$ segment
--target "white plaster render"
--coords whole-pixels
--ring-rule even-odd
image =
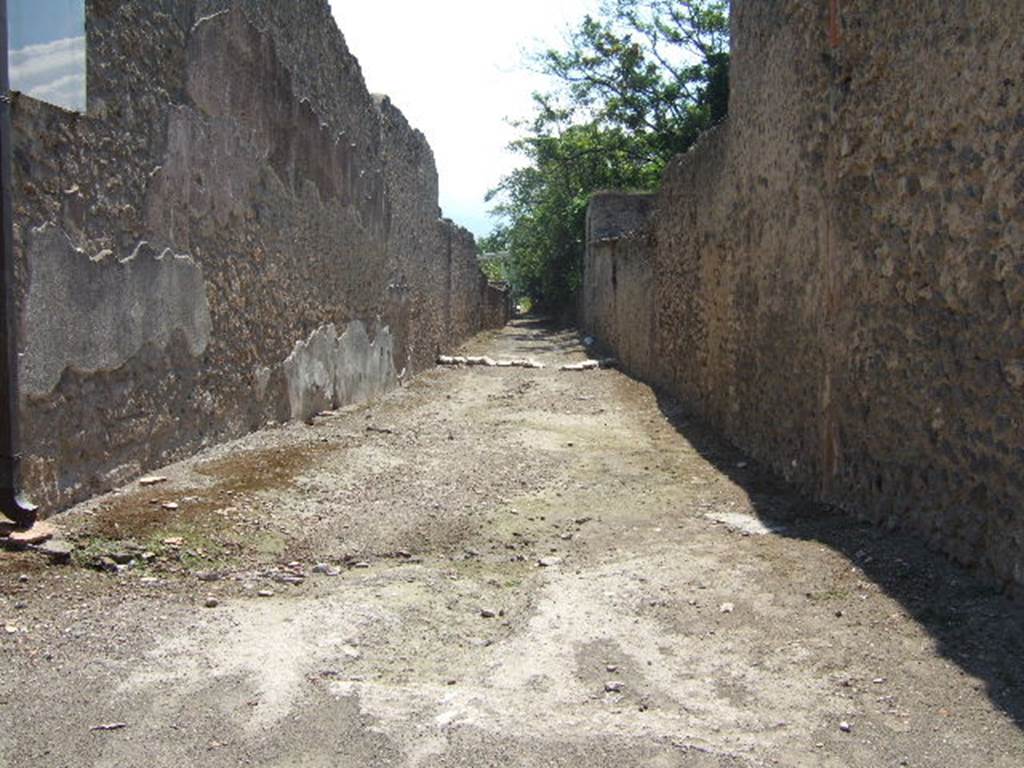
[[[45,395],[54,390],[66,368],[87,374],[115,370],[131,360],[148,343],[165,349],[175,334],[181,332],[193,357],[204,354],[211,332],[210,311],[202,269],[190,256],[174,254],[169,249],[157,254],[145,241],[138,244],[131,256],[117,261],[108,250],[91,258],[75,247],[65,233],[51,223],[32,230],[27,245],[29,284],[22,320],[24,347],[19,364],[21,387],[26,395]]]
[[[283,364],[287,385],[292,419],[306,419],[321,411],[335,407],[365,402],[383,394],[396,385],[397,379],[393,361],[393,338],[388,327],[379,327],[372,342],[362,321],[356,320],[349,323],[339,337],[333,323],[320,327],[305,341],[297,342],[293,351]]]

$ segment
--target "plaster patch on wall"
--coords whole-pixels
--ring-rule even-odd
[[[86,373],[115,370],[133,358],[147,343],[165,348],[175,333],[182,333],[193,356],[198,358],[206,350],[211,330],[210,312],[202,269],[191,257],[173,254],[169,249],[159,253],[142,241],[128,258],[117,260],[109,250],[91,258],[74,246],[64,232],[50,223],[30,231],[26,252],[30,275],[22,327],[29,329],[20,363],[21,386],[26,395],[46,395],[54,390],[66,368]]]
[[[330,408],[364,402],[380,396],[395,386],[397,380],[393,359],[393,338],[388,327],[378,329],[372,342],[364,324],[358,320],[350,322],[340,337],[333,323],[320,327],[305,341],[297,342],[293,351],[283,363],[287,386],[292,419],[306,419],[319,412]]]

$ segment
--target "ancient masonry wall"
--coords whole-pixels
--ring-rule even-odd
[[[590,206],[591,234],[586,267],[584,324],[610,343],[629,367],[675,395],[758,459],[827,502],[891,526],[909,527],[963,563],[976,565],[996,583],[1024,587],[1024,201],[1024,3],[919,1],[736,0],[733,4],[733,89],[729,120],[672,163],[646,222],[636,223],[636,202],[626,195],[598,195]]]
[[[481,325],[486,328],[500,328],[507,324],[513,314],[512,295],[507,284],[501,283],[496,284],[488,282],[485,286],[483,292]]]
[[[48,513],[200,448],[279,420],[306,418],[318,410],[375,397],[487,324],[500,325],[508,318],[486,312],[486,280],[477,266],[472,236],[439,216],[435,162],[427,142],[386,98],[372,98],[324,0],[154,0],[145,2],[87,1],[89,109],[80,117],[21,96],[14,103],[15,243],[19,298],[24,470],[29,492]]]

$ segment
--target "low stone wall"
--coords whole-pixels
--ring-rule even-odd
[[[143,3],[90,0],[87,4],[89,114],[76,116],[25,97],[14,98],[15,242],[20,327],[24,471],[29,493],[48,513],[209,444],[235,437],[275,419],[306,418],[317,410],[375,397],[497,319],[490,313],[471,235],[440,216],[434,158],[425,140],[387,99],[370,95],[324,0],[155,0]]]
[[[587,257],[583,320],[631,369],[674,394],[752,455],[819,498],[887,525],[914,528],[933,545],[1006,586],[1024,587],[1024,288],[1024,37],[1024,5],[912,0],[904,3],[735,0],[733,4],[733,67],[730,119],[669,166],[645,230],[617,198],[595,198],[590,220],[622,218],[622,233],[605,238],[591,234]]]

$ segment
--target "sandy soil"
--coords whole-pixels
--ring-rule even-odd
[[[616,371],[561,372],[556,366],[586,357],[575,334],[521,320],[503,331],[478,338],[465,351],[497,358],[531,356],[549,365],[543,370],[468,368],[432,370],[375,404],[266,430],[160,471],[167,481],[151,487],[132,486],[63,514],[57,521],[77,548],[71,565],[53,566],[37,553],[0,553],[0,768],[19,766],[866,766],[1024,766],[1024,610],[898,532],[885,533],[802,500],[651,390]]]

